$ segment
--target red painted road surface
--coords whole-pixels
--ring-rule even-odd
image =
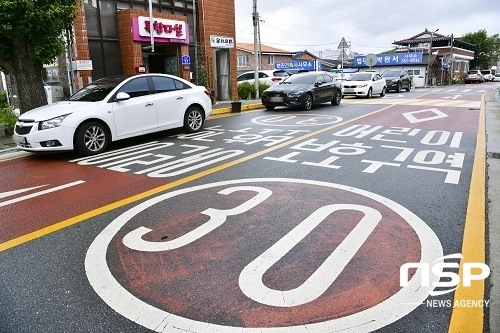
[[[0,163],[2,168],[0,202],[0,214],[2,221],[0,225],[0,243],[4,242],[84,213],[153,188],[164,185],[167,181],[158,179],[106,170],[59,161],[38,155],[34,155],[20,160],[11,160]],[[7,202],[41,191],[47,190],[76,181],[85,181],[83,183],[64,189],[12,203]],[[5,196],[6,192],[14,191],[38,186],[44,186],[39,188],[13,195]]]

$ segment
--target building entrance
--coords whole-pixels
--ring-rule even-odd
[[[231,99],[230,94],[230,88],[229,84],[230,80],[230,54],[228,49],[215,49],[215,59],[216,64],[215,69],[216,73],[217,93],[217,100],[221,100],[223,101]]]
[[[155,53],[143,53],[143,63],[146,68],[148,73],[158,73],[169,74],[179,76],[179,67],[178,48],[175,46],[155,46]]]

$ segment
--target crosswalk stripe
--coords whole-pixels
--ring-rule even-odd
[[[480,101],[451,100],[444,100],[422,99],[400,99],[384,98],[362,99],[356,99],[346,98],[348,99],[343,99],[343,103],[354,104],[362,104],[375,105],[379,104],[386,105],[411,105],[434,106],[448,106],[452,107],[475,108],[480,108]]]

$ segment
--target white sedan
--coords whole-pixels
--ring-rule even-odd
[[[34,109],[25,113],[21,114],[15,126],[13,138],[19,149],[33,152],[77,150],[81,155],[94,155],[104,151],[110,142],[145,134],[180,127],[190,133],[201,131],[206,118],[211,114],[212,106],[209,93],[204,87],[195,85],[178,77],[165,74],[142,74],[140,75],[124,75],[100,79],[83,88],[64,101]]]
[[[370,98],[376,94],[380,94],[381,97],[385,96],[386,90],[386,81],[380,74],[373,72],[360,72],[352,74],[348,79],[343,82],[343,96],[353,96]]]

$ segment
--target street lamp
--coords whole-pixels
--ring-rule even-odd
[[[426,83],[425,85],[427,88],[429,84],[430,74],[430,67],[431,55],[431,51],[433,39],[433,34],[440,30],[439,29],[439,28],[432,32],[431,33],[431,38],[429,46],[428,55],[427,73]]]

